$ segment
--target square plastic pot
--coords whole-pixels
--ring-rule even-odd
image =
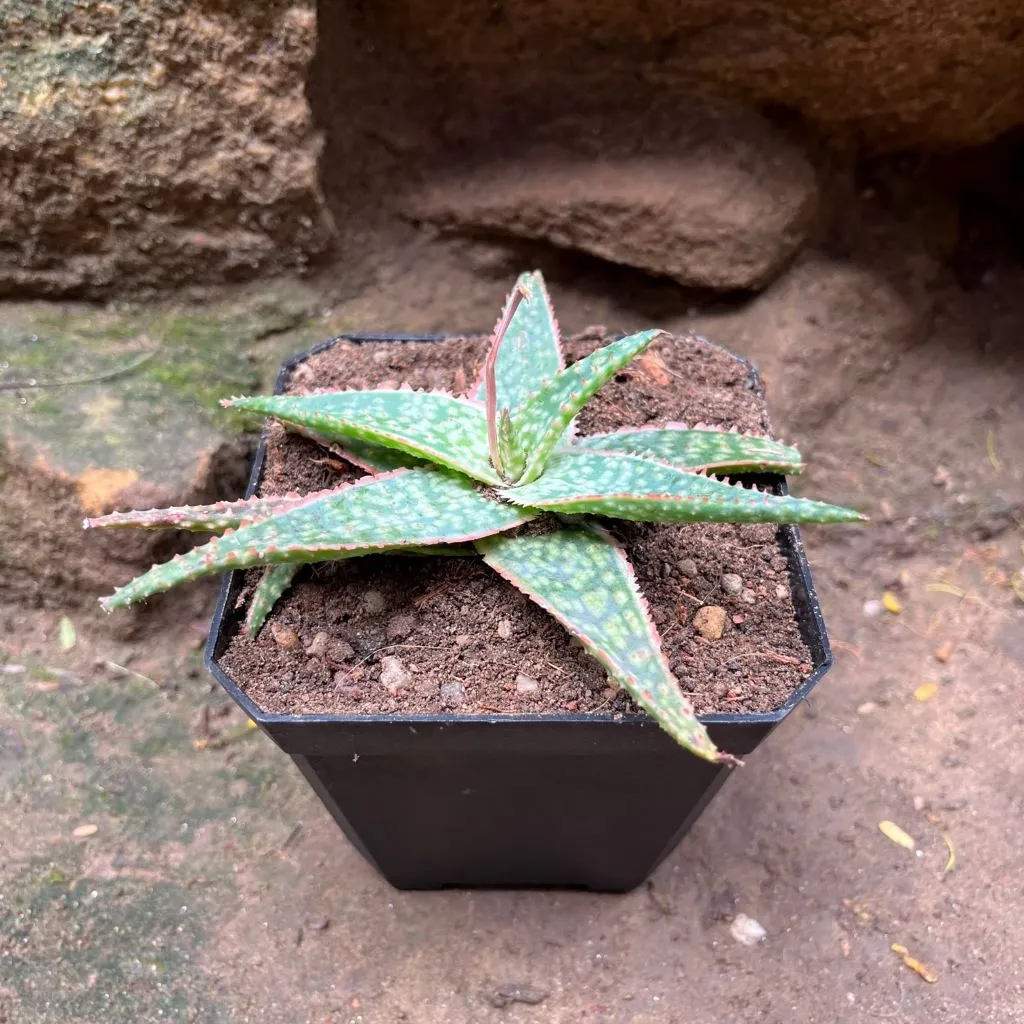
[[[218,661],[242,616],[234,607],[243,578],[236,571],[225,578],[206,651],[206,666],[233,699],[297,765],[348,838],[391,884],[401,889],[437,889],[447,887],[564,887],[623,893],[641,884],[686,834],[731,773],[683,751],[647,717],[570,713],[506,715],[287,715],[266,713],[252,703]],[[805,698],[831,667],[832,658],[825,627],[798,529],[782,526],[780,534],[801,633],[811,653],[812,673],[783,706],[770,714],[716,714],[701,717],[718,747],[740,756],[750,754]],[[284,363],[275,391],[280,393],[295,365],[337,341],[436,341],[438,337],[349,335],[329,341]],[[253,494],[262,470],[266,442],[260,442],[247,493]],[[783,493],[785,479],[774,477],[759,480]],[[756,371],[749,367],[749,387],[761,391]]]

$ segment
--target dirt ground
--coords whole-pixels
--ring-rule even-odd
[[[128,639],[114,640],[91,618],[75,618],[75,645],[63,651],[58,613],[9,609],[0,615],[0,1016],[8,1024],[138,1024],[151,1021],[469,1024],[501,1020],[619,1024],[845,1024],[853,1022],[1007,1024],[1024,1019],[1024,939],[1018,909],[1024,896],[1024,764],[1016,753],[1024,711],[1024,421],[1019,278],[983,282],[964,316],[939,309],[926,336],[842,404],[813,438],[817,466],[806,490],[869,509],[875,522],[868,530],[804,531],[837,656],[833,673],[732,780],[646,887],[624,897],[565,892],[398,892],[389,888],[346,842],[285,756],[246,723],[202,672],[200,652],[214,590],[193,592],[190,621],[170,620],[159,602]],[[737,913],[755,918],[768,934],[754,947],[739,944],[730,931]],[[608,318],[601,298],[562,314],[568,328]],[[901,943],[938,977],[929,984],[891,950]],[[911,835],[916,850],[894,844],[878,827],[888,819]],[[970,308],[986,310],[983,327],[971,328]]]

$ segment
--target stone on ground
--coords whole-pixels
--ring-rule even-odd
[[[747,113],[715,111],[684,121],[670,151],[602,155],[549,151],[531,153],[525,158],[472,169],[432,184],[412,201],[413,216],[446,232],[477,233],[545,242],[676,280],[687,286],[719,290],[758,289],[773,279],[805,241],[813,222],[818,196],[814,171],[802,154],[764,121]]]

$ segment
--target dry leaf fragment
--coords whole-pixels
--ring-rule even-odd
[[[890,948],[895,953],[901,957],[905,966],[914,971],[924,980],[929,983],[933,984],[938,981],[938,975],[933,969],[916,958],[910,955],[907,947],[897,943],[893,943]]]
[[[959,598],[966,597],[966,591],[959,587],[952,584],[940,581],[926,584],[926,590],[930,592],[937,592],[946,593]]]
[[[954,870],[956,866],[956,855],[954,846],[951,837],[947,834],[943,832],[942,837],[948,851],[948,857],[943,869],[943,874],[948,873]]]
[[[930,700],[935,696],[939,688],[937,684],[933,682],[926,682],[916,687],[913,693],[914,699],[918,701],[923,702]]]
[[[879,830],[892,842],[908,850],[914,850],[916,845],[914,839],[899,826],[893,822],[888,820],[884,820],[879,823]]]

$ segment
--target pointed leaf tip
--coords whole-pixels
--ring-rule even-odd
[[[583,405],[616,373],[649,346],[664,331],[653,329],[623,338],[599,349],[558,373],[512,412],[512,420],[523,451],[528,452],[526,466],[519,483],[528,483],[540,476],[553,449]]]
[[[670,671],[659,638],[624,552],[606,532],[593,526],[569,527],[544,534],[520,536],[496,536],[475,542],[487,564],[547,611],[580,639],[643,709],[680,744],[704,759],[718,763],[735,763],[735,759],[718,751]]]
[[[509,324],[494,366],[498,408],[515,409],[530,394],[565,367],[558,327],[542,275],[537,271],[520,274],[515,286],[516,290],[523,289],[528,293],[526,302],[519,306]],[[472,393],[478,399],[486,401],[488,392],[486,371],[482,373]]]
[[[586,513],[644,522],[826,523],[857,522],[862,516],[853,510],[786,495],[777,495],[736,484],[731,484],[663,462],[620,453],[568,449],[557,452],[550,460],[542,476],[535,482],[498,491],[505,500],[522,506],[572,514]]]

